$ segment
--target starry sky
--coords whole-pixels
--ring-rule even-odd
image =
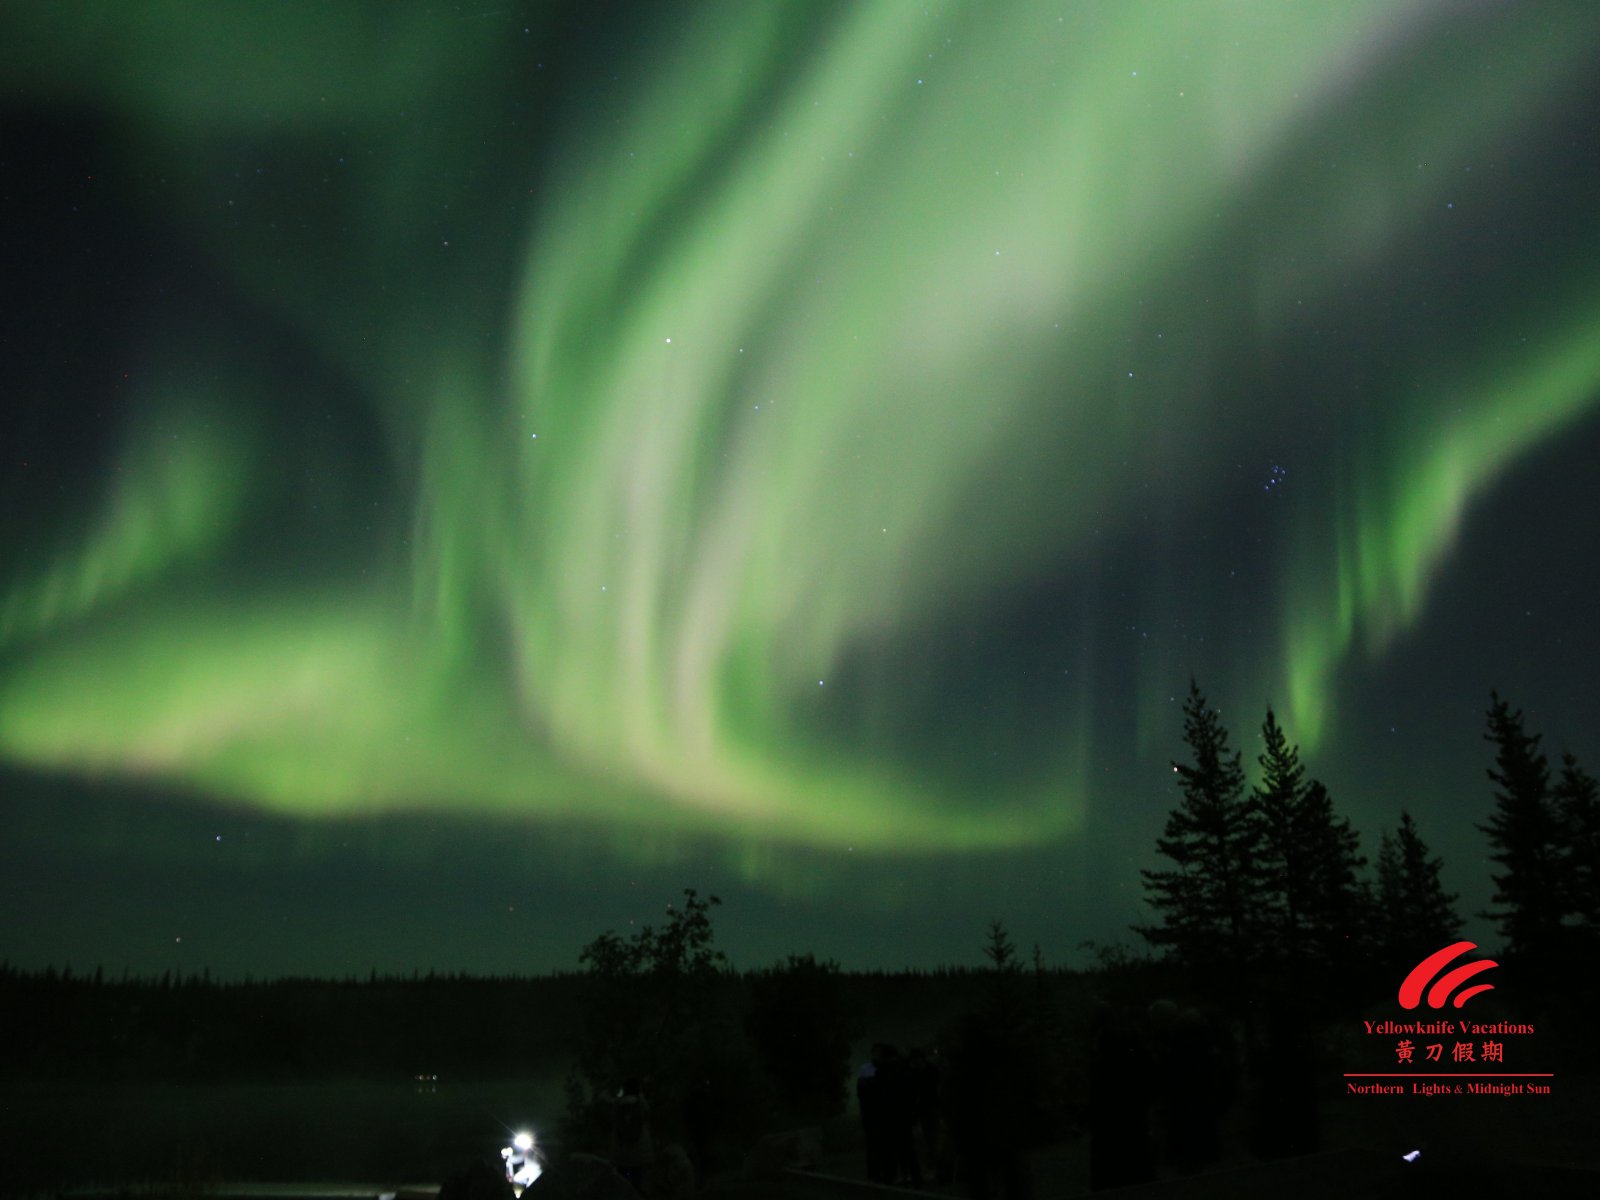
[[[686,885],[722,895],[718,938],[742,967],[807,950],[859,967],[975,962],[990,917],[1056,965],[1082,962],[1081,942],[1128,940],[1182,753],[1180,703],[1196,678],[1251,760],[1270,703],[1372,855],[1409,808],[1469,911],[1486,903],[1483,710],[1496,687],[1560,750],[1596,764],[1600,492],[1600,9],[1590,4],[1233,0],[810,3],[232,2],[54,5],[38,0],[0,17],[0,881],[3,956],[18,964],[267,974],[568,968],[595,933],[653,920]]]

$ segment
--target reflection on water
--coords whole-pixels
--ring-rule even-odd
[[[379,1183],[441,1179],[479,1157],[500,1168],[499,1150],[511,1130],[553,1131],[563,1103],[561,1079],[555,1075],[514,1080],[458,1081],[443,1077],[381,1081],[208,1084],[45,1082],[0,1083],[0,1154],[10,1186],[22,1190],[167,1181],[192,1187],[248,1181],[345,1180]]]

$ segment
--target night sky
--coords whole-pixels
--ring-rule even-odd
[[[1600,766],[1600,566],[1600,5],[1410,2],[750,3],[9,3],[0,19],[0,955],[15,964],[266,974],[568,969],[597,932],[653,920],[686,885],[720,894],[718,941],[746,968],[805,950],[857,967],[976,963],[989,918],[1055,965],[1083,963],[1079,942],[1129,940],[1183,749],[1180,708],[1192,675],[1218,707],[1251,768],[1269,703],[1374,856],[1406,807],[1470,913],[1487,903],[1484,711],[1492,687],[1524,709],[1547,746]]]

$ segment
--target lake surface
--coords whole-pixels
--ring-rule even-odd
[[[555,1128],[564,1102],[560,1076],[488,1081],[417,1080],[260,1083],[0,1082],[0,1162],[6,1163],[7,1186],[20,1191],[129,1184],[158,1180],[198,1186],[246,1181],[343,1180],[390,1182],[441,1180],[479,1156],[497,1162],[511,1130],[530,1129],[537,1137]]]

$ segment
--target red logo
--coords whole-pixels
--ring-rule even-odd
[[[1484,959],[1456,967],[1434,980],[1434,975],[1449,962],[1476,948],[1476,943],[1461,941],[1446,947],[1423,959],[1406,977],[1399,989],[1398,998],[1402,1008],[1413,1009],[1419,1005],[1426,987],[1429,1008],[1443,1008],[1446,999],[1453,989],[1470,978],[1498,965],[1495,961]],[[1494,985],[1483,983],[1463,990],[1454,998],[1453,1007],[1461,1008],[1467,1000],[1483,991],[1492,990]]]

